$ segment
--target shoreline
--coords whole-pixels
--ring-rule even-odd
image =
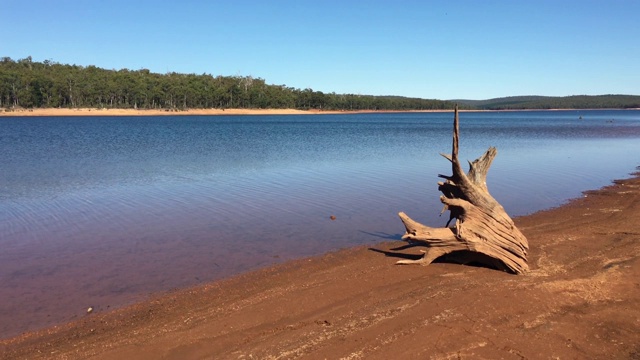
[[[231,115],[317,115],[375,113],[429,112],[450,112],[453,110],[405,110],[401,111],[389,110],[359,110],[355,111],[325,110],[271,109],[194,109],[173,111],[166,109],[153,110],[149,109],[142,110],[138,109],[104,109],[82,108],[75,109],[59,108],[49,108],[47,109],[23,109],[6,112],[0,111],[0,116],[67,116],[208,116]]]
[[[517,225],[529,239],[531,272],[521,277],[484,268],[437,262],[429,266],[394,266],[395,257],[379,253],[406,244],[399,241],[376,244],[373,251],[366,247],[345,249],[319,256],[291,261],[195,287],[159,295],[137,304],[109,312],[90,314],[74,322],[0,341],[0,358],[84,358],[92,356],[109,359],[144,356],[148,358],[231,357],[266,357],[368,358],[450,356],[498,358],[518,355],[522,357],[632,357],[640,354],[640,227],[629,220],[640,216],[640,172],[632,177],[592,191],[561,206],[514,219]],[[404,253],[418,253],[415,248]]]
[[[65,108],[39,108],[35,109],[19,109],[8,111],[0,109],[0,117],[31,117],[40,116],[45,117],[68,116],[206,116],[229,115],[324,115],[347,114],[392,113],[433,113],[452,112],[452,109],[440,110],[325,110],[270,109],[195,109],[172,111],[168,109],[160,109],[156,110],[148,109],[143,110],[139,109],[113,109],[79,108],[75,109]],[[508,110],[459,110],[462,112],[508,112],[531,111],[581,111],[604,110],[640,110],[638,109],[510,109]]]

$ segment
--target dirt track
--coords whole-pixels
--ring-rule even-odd
[[[586,195],[563,207],[516,219],[516,223],[529,239],[531,272],[523,276],[515,276],[487,268],[438,263],[425,267],[392,265],[398,258],[366,248],[351,249],[273,267],[204,286],[174,293],[110,313],[94,313],[75,323],[0,342],[0,358],[85,359],[161,359],[282,359],[286,358],[371,359],[409,358],[562,359],[640,359],[640,179],[634,178]],[[380,243],[375,249],[385,251],[404,243]],[[418,253],[419,248],[411,248],[404,253]]]

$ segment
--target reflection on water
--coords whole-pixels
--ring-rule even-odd
[[[396,215],[400,210],[425,223],[440,227],[447,220],[438,217],[437,173],[450,174],[449,163],[437,154],[450,151],[452,113],[288,116],[0,118],[0,271],[0,319],[0,337],[72,319],[91,305],[99,311],[117,307],[159,291],[188,286],[292,258],[399,237],[404,228]],[[461,113],[461,158],[475,159],[491,145],[499,149],[488,178],[489,189],[511,215],[521,215],[557,205],[587,189],[602,187],[612,179],[624,177],[640,163],[640,111],[564,111],[546,112]]]

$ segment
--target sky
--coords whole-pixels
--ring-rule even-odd
[[[32,56],[34,61],[49,60],[64,64],[93,65],[108,69],[147,69],[159,73],[174,72],[263,78],[267,83],[330,93],[403,96],[434,99],[486,99],[505,96],[528,95],[558,96],[616,94],[640,95],[640,0],[517,0],[437,1],[417,0],[200,0],[0,0],[0,57],[10,57],[15,60]]]

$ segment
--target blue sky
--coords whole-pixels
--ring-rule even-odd
[[[172,72],[261,77],[268,83],[328,92],[447,99],[481,99],[517,95],[546,95],[551,96],[613,94],[640,94],[640,0],[528,1],[444,1],[254,0],[201,1],[187,0],[110,0],[0,0],[0,25],[3,35],[0,40],[0,55],[18,59],[30,56],[36,61],[51,60],[64,64],[93,65],[109,69],[146,69],[161,73]]]

